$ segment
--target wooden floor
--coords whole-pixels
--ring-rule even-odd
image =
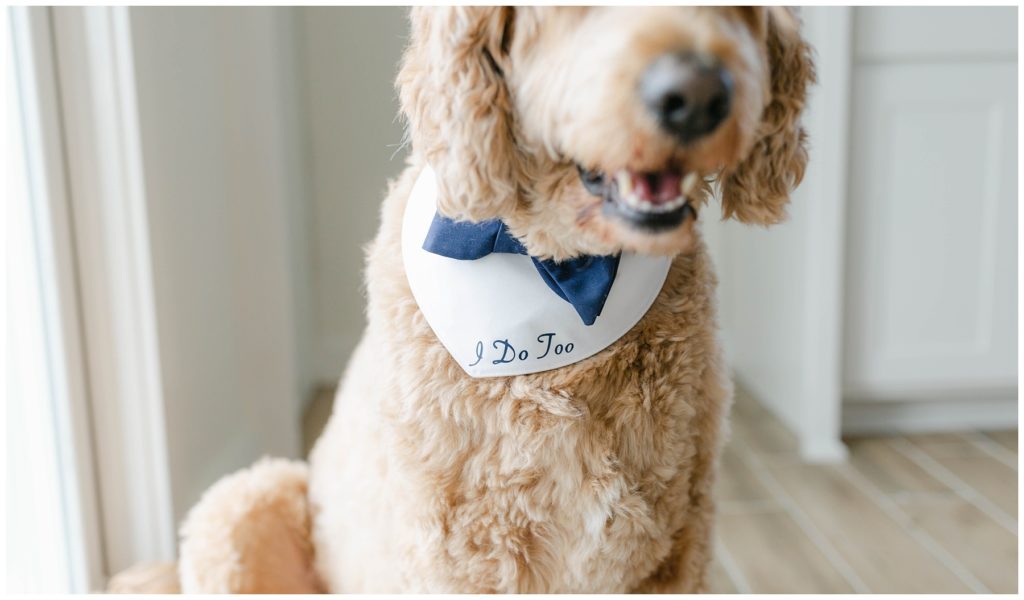
[[[850,461],[844,465],[814,466],[802,464],[797,456],[795,439],[769,412],[739,390],[732,416],[732,435],[723,455],[717,490],[719,511],[716,540],[716,559],[712,569],[712,591],[726,593],[872,592],[877,593],[1012,593],[1017,591],[1017,431],[976,432],[849,439]],[[329,416],[332,393],[320,393],[307,412],[304,430],[308,448]]]
[[[765,409],[739,390],[732,416],[732,435],[722,459],[717,491],[719,510],[716,563],[712,572],[714,592],[872,592],[876,593],[1017,592],[1017,431],[978,432],[847,439],[851,459],[846,465],[808,466],[798,461],[795,438]]]

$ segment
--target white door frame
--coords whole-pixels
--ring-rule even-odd
[[[103,589],[107,577],[136,560],[173,558],[175,547],[154,320],[146,222],[126,8],[10,8],[23,118],[43,294],[47,347],[53,372],[54,414],[58,440],[72,587],[81,592]]]
[[[62,124],[75,259],[92,423],[105,564],[108,576],[138,561],[173,559],[175,552],[175,530],[172,513],[150,254],[131,45],[127,7],[43,8],[52,25],[60,104],[57,108]]]
[[[71,209],[63,150],[63,134],[49,8],[10,7],[7,11],[10,21],[16,88],[7,101],[20,104],[22,140],[11,139],[12,144],[24,143],[27,186],[27,199],[32,218],[31,236],[35,247],[35,263],[30,267],[37,271],[43,331],[39,332],[44,341],[51,398],[10,398],[8,402],[43,402],[49,400],[57,457],[62,527],[66,540],[68,582],[72,591],[81,593],[102,589],[106,578],[95,464],[87,370],[84,352],[77,288],[78,275],[73,244]]]

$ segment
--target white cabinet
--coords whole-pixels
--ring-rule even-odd
[[[854,28],[853,49],[855,60],[861,65],[871,62],[906,62],[932,60],[949,62],[997,60],[1016,61],[1017,51],[1017,9],[1013,7],[899,7],[857,8],[854,12]]]
[[[969,402],[973,395],[1016,397],[1017,374],[1017,104],[1016,10],[983,8],[856,9],[852,87],[845,288],[844,397],[852,402],[933,400]]]
[[[803,121],[809,132],[811,158],[805,179],[792,198],[789,221],[768,230],[707,222],[721,279],[722,319],[730,362],[738,381],[777,414],[797,435],[804,459],[823,462],[841,457],[840,431],[958,430],[1017,426],[1017,9],[1001,7],[809,7],[801,10],[805,34],[815,49],[818,74]]]

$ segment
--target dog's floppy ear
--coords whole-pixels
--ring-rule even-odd
[[[735,217],[742,222],[769,225],[784,220],[790,192],[802,181],[807,160],[806,134],[800,123],[800,116],[804,108],[808,85],[814,82],[815,77],[810,48],[800,36],[798,18],[787,9],[780,7],[762,8],[766,35],[766,45],[770,76],[770,99],[762,114],[756,141],[748,156],[733,168],[723,171],[720,175],[724,218]]]
[[[513,209],[517,203],[519,190],[520,154],[515,142],[512,105],[501,67],[505,62],[514,9],[506,7],[417,7],[411,11],[411,38],[397,81],[403,113],[407,121],[407,135],[436,172],[439,187],[438,206],[442,213],[452,218],[480,221],[497,217]]]

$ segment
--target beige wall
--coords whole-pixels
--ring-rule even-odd
[[[130,11],[146,194],[150,221],[156,309],[174,518],[178,520],[215,479],[264,455],[298,456],[301,412],[315,384],[336,381],[363,327],[362,247],[376,232],[380,202],[388,179],[400,171],[404,157],[393,82],[406,31],[405,10],[398,8],[198,8],[176,9],[140,8]],[[115,566],[126,567],[135,558],[114,556]]]
[[[369,8],[296,8],[297,48],[304,106],[310,199],[309,216],[311,271],[313,369],[316,377],[323,382],[336,381],[364,326],[363,248],[377,230],[379,208],[388,180],[401,171],[406,151],[400,148],[403,127],[397,118],[398,104],[393,84],[407,32],[406,9],[397,7]]]
[[[141,145],[151,249],[157,332],[174,515],[177,523],[207,487],[224,474],[252,463],[262,455],[298,456],[301,403],[308,387],[299,359],[303,342],[297,316],[301,314],[305,287],[300,277],[301,257],[293,256],[294,215],[301,214],[301,142],[294,100],[289,15],[285,8],[133,8],[130,12]],[[112,569],[126,568],[140,556],[107,555]],[[118,505],[105,498],[104,508],[114,520]]]

